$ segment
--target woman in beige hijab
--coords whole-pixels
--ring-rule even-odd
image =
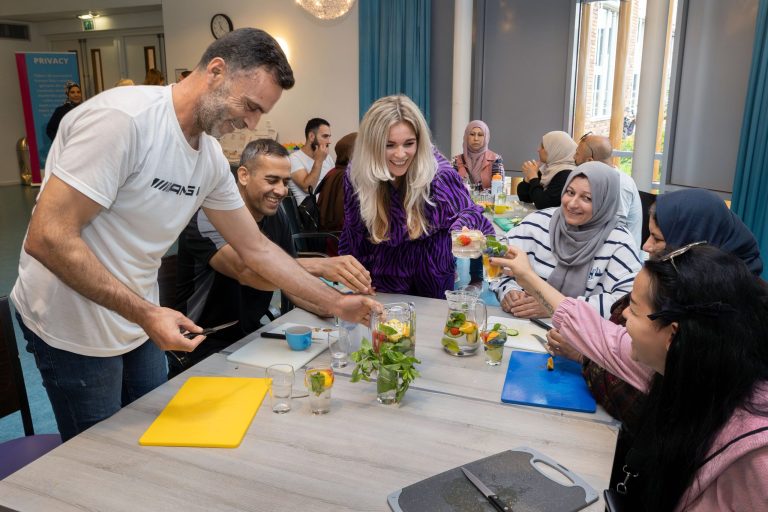
[[[569,135],[562,131],[553,131],[544,135],[538,151],[539,161],[530,160],[523,163],[521,168],[525,180],[518,185],[517,192],[520,200],[534,203],[537,209],[559,206],[564,185],[570,173],[576,167],[574,156],[577,145]]]

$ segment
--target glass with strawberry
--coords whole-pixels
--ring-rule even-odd
[[[330,410],[331,390],[334,380],[334,374],[332,369],[326,366],[307,367],[305,378],[305,384],[309,393],[310,409],[312,414],[319,415],[328,413]]]
[[[464,228],[464,229],[451,232],[452,248],[452,255],[458,258],[468,258],[473,259],[481,256],[486,246],[486,235],[481,231]]]

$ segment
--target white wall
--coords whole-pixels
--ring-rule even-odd
[[[10,39],[0,39],[0,76],[5,77],[0,84],[0,94],[7,99],[6,106],[0,110],[0,185],[7,185],[20,183],[15,146],[17,140],[25,135],[22,105],[14,52],[25,52],[48,51],[47,42],[34,27],[30,25],[30,41]]]
[[[303,130],[307,120],[313,117],[323,117],[331,123],[334,140],[357,129],[359,123],[358,110],[358,19],[357,4],[340,20],[326,22],[310,17],[296,2],[284,0],[220,0],[213,2],[206,0],[163,0],[163,19],[169,76],[175,68],[194,68],[206,47],[214,40],[210,31],[210,20],[212,15],[219,12],[230,16],[235,28],[254,27],[264,29],[273,36],[283,38],[289,46],[289,57],[296,79],[296,85],[290,90],[284,92],[281,99],[270,113],[262,118],[262,127],[268,119],[278,131],[280,142],[304,140]]]

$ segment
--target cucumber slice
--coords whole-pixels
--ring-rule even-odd
[[[515,336],[519,335],[519,331],[515,329],[511,328],[507,328],[506,331],[508,336]]]

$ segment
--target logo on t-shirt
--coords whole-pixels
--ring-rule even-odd
[[[188,196],[199,195],[200,190],[200,186],[190,185],[185,186],[157,178],[154,178],[151,187],[162,191],[174,193],[178,195],[184,195]]]

